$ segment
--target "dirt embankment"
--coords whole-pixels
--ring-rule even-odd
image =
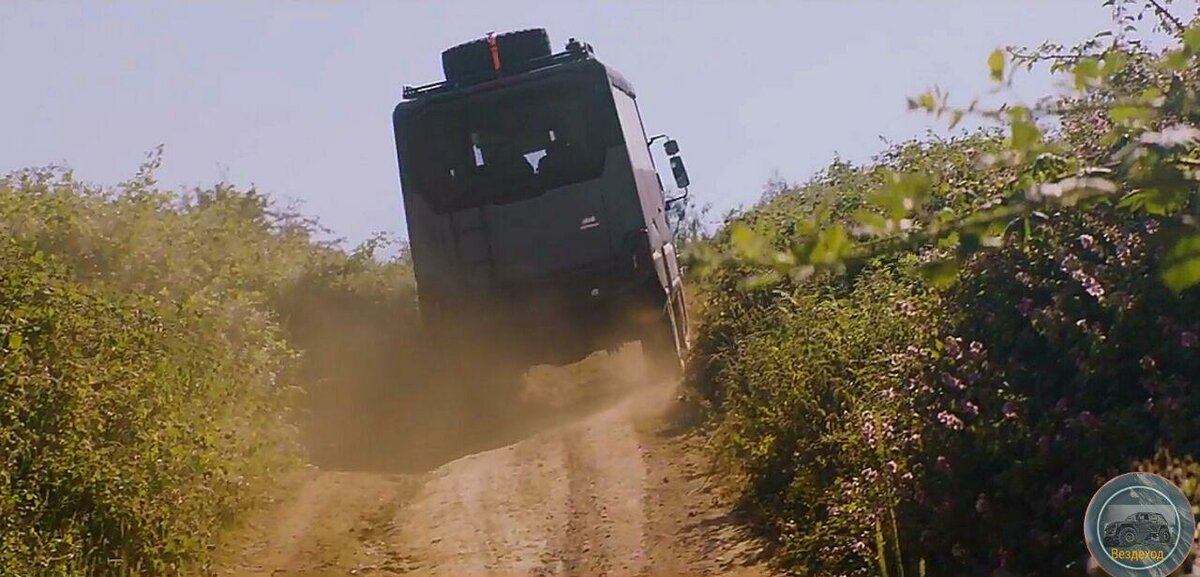
[[[233,541],[219,574],[257,577],[269,575],[320,576],[345,575],[484,576],[767,575],[759,560],[761,547],[739,523],[700,449],[701,437],[679,431],[666,414],[674,405],[674,386],[648,387],[629,379],[614,388],[609,377],[606,394],[592,395],[586,404],[564,399],[565,390],[580,383],[553,386],[561,371],[533,380],[533,396],[560,415],[585,407],[585,414],[561,424],[543,416],[544,429],[514,443],[458,458],[426,473],[337,472],[314,469],[307,474],[290,497],[267,511]]]

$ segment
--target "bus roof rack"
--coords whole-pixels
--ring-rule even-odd
[[[514,71],[512,75],[521,74],[549,68],[567,63],[594,59],[594,50],[590,45],[571,38],[564,51],[546,56],[532,59],[522,64],[519,71]],[[424,85],[414,86],[406,85],[402,87],[402,97],[406,100],[412,100],[436,95],[462,88],[486,83],[497,79],[493,77],[476,77],[451,81],[445,80]]]

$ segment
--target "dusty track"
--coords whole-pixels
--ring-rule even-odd
[[[267,512],[235,542],[220,575],[334,575],[505,576],[766,575],[755,559],[760,548],[739,524],[711,476],[696,435],[676,434],[665,413],[673,404],[673,387],[657,387],[634,392],[572,423],[550,428],[514,444],[460,458],[423,475],[393,475],[314,471],[303,480],[294,495]]]

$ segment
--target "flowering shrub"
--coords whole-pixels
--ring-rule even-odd
[[[1179,455],[1195,455],[1200,437],[1195,377],[1200,374],[1200,301],[1192,291],[1176,296],[1153,274],[1156,220],[1103,209],[1062,217],[1035,239],[969,258],[952,288],[936,289],[923,284],[918,254],[876,260],[850,277],[817,276],[795,282],[783,279],[746,287],[747,270],[725,269],[713,275],[690,380],[717,411],[725,454],[746,475],[749,501],[766,516],[792,561],[813,572],[876,574],[903,564],[915,572],[921,562],[972,574],[997,568],[1054,575],[1080,565],[1086,553],[1081,538],[1081,512],[1092,492],[1110,477],[1163,450]]]
[[[714,293],[700,343],[701,357],[691,370],[711,371],[696,382],[719,383],[719,388],[705,391],[725,415],[719,435],[728,456],[748,475],[749,495],[757,509],[767,514],[771,527],[794,558],[812,572],[837,572],[870,566],[878,550],[894,550],[896,532],[895,507],[914,492],[913,456],[922,444],[920,419],[910,394],[920,367],[916,356],[904,353],[908,343],[921,341],[923,330],[937,319],[936,298],[926,294],[917,277],[893,268],[873,271],[854,286],[831,290],[813,283],[798,288],[763,289],[775,302],[747,304],[735,290]],[[734,338],[722,342],[721,332]]]
[[[1061,132],[1049,133],[1037,125],[1033,107],[998,112],[1007,130],[897,146],[862,168],[838,161],[807,184],[775,193],[715,236],[707,279],[709,296],[688,381],[713,409],[724,454],[745,479],[747,503],[766,520],[792,567],[802,574],[867,575],[928,574],[1082,574],[1087,554],[1080,525],[1088,498],[1109,477],[1133,469],[1163,472],[1200,501],[1194,458],[1200,448],[1200,297],[1194,248],[1196,192],[1194,125],[1199,109],[1194,91],[1200,28],[1180,29],[1181,46],[1156,57],[1117,42],[1094,57],[1080,53],[1065,59],[1083,93],[1043,106],[1061,113]],[[913,100],[916,107],[962,118],[935,94]],[[992,58],[993,72],[1003,78],[1005,57]]]

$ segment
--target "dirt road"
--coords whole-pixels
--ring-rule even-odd
[[[695,435],[678,433],[666,413],[674,401],[674,387],[660,386],[628,394],[571,423],[555,426],[508,446],[464,456],[421,476],[311,471],[292,497],[266,512],[238,541],[219,574],[254,576],[277,575],[318,576],[334,575],[507,576],[767,575],[758,562],[760,547],[741,527],[713,477]]]

